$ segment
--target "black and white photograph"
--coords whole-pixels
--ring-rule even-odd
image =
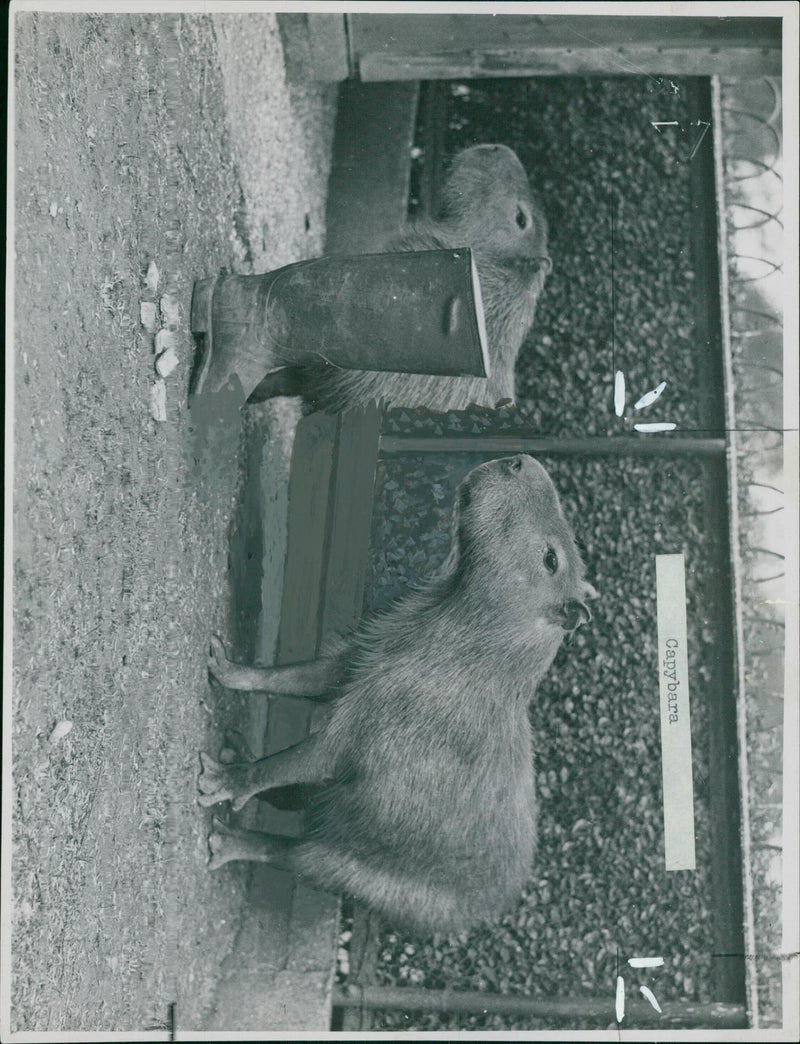
[[[0,1035],[3,1041],[389,1039],[794,1041],[800,1034],[798,496],[798,5],[794,3],[573,3],[11,2],[8,21],[7,259]]]

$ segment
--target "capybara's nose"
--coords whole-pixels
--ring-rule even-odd
[[[562,618],[562,625],[564,629],[570,631],[574,630],[583,623],[587,623],[592,619],[591,614],[585,604],[576,600],[570,600],[563,605],[561,614]]]

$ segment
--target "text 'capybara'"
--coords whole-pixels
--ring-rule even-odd
[[[474,256],[481,286],[491,371],[489,378],[438,376],[341,369],[326,363],[287,367],[270,375],[252,397],[259,400],[277,394],[300,395],[316,409],[336,412],[382,400],[390,407],[425,408],[438,411],[466,409],[471,404],[493,408],[499,401],[514,398],[514,367],[522,342],[532,325],[539,296],[551,267],[547,243],[547,225],[542,208],[532,191],[525,169],[515,153],[505,145],[485,144],[466,149],[455,156],[441,194],[441,208],[435,218],[420,219],[382,248],[387,251],[417,251],[471,247]]]
[[[364,620],[354,634],[311,663],[281,668],[250,668],[231,663],[214,639],[209,670],[226,686],[333,700],[331,717],[322,730],[296,746],[255,762],[223,765],[204,754],[198,785],[203,806],[231,799],[235,811],[259,791],[300,783],[324,783],[308,810],[305,835],[296,841],[230,828],[217,821],[210,839],[212,868],[234,859],[258,859],[291,869],[323,889],[351,894],[397,924],[416,931],[459,931],[500,916],[519,897],[533,865],[537,821],[529,703],[567,633],[591,618],[584,601],[594,596],[554,486],[543,467],[527,454],[488,462],[470,471],[457,490],[452,550],[440,571],[389,609]]]

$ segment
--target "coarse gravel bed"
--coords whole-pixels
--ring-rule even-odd
[[[499,925],[457,938],[411,939],[389,924],[380,935],[376,981],[382,984],[557,996],[608,996],[613,1004],[617,964],[634,955],[663,954],[666,965],[654,974],[627,972],[629,991],[647,983],[659,1000],[714,1000],[708,719],[707,696],[714,677],[716,633],[709,621],[719,579],[711,564],[717,534],[708,531],[704,503],[707,471],[698,459],[543,458],[585,551],[588,575],[602,597],[592,605],[594,619],[556,659],[531,708],[539,802],[539,850],[523,900]],[[700,384],[696,345],[689,155],[696,139],[687,81],[677,80],[667,92],[651,77],[543,77],[530,80],[453,83],[448,91],[444,150],[447,155],[476,142],[499,141],[517,150],[544,202],[554,267],[539,303],[536,320],[517,363],[518,408],[439,415],[395,409],[386,420],[391,433],[453,435],[526,431],[561,437],[621,435],[637,420],[669,420],[688,430],[702,427],[711,390]],[[686,554],[697,854],[697,872],[664,872],[654,554],[681,551]],[[452,494],[460,477],[486,457],[461,453],[394,454],[379,464],[372,538],[372,605],[382,606],[440,564],[449,547]],[[532,1019],[384,1012],[374,1024],[381,1029],[438,1030],[547,1028]],[[614,363],[627,374],[629,409],[619,421],[611,410]],[[657,403],[635,414],[631,402],[664,380],[668,387]],[[678,133],[658,133],[650,123],[679,120]],[[616,358],[612,360],[612,222]]]

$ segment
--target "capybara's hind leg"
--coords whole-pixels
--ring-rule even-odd
[[[337,681],[339,662],[335,657],[323,658],[305,663],[283,667],[263,668],[249,667],[235,663],[226,657],[223,643],[213,635],[210,640],[208,667],[211,674],[226,688],[243,691],[266,691],[283,695],[313,698],[320,698],[328,695]]]
[[[230,827],[214,816],[213,829],[208,839],[210,854],[207,867],[212,871],[233,860],[243,860],[267,862],[279,869],[291,869],[292,852],[296,844],[295,840],[255,831]]]
[[[225,800],[231,800],[234,810],[238,810],[254,795],[262,791],[298,783],[321,783],[329,773],[328,767],[320,761],[319,752],[320,743],[317,735],[313,735],[296,745],[257,761],[248,763],[222,764],[204,753],[200,754],[202,769],[198,779],[199,803],[206,807]]]

